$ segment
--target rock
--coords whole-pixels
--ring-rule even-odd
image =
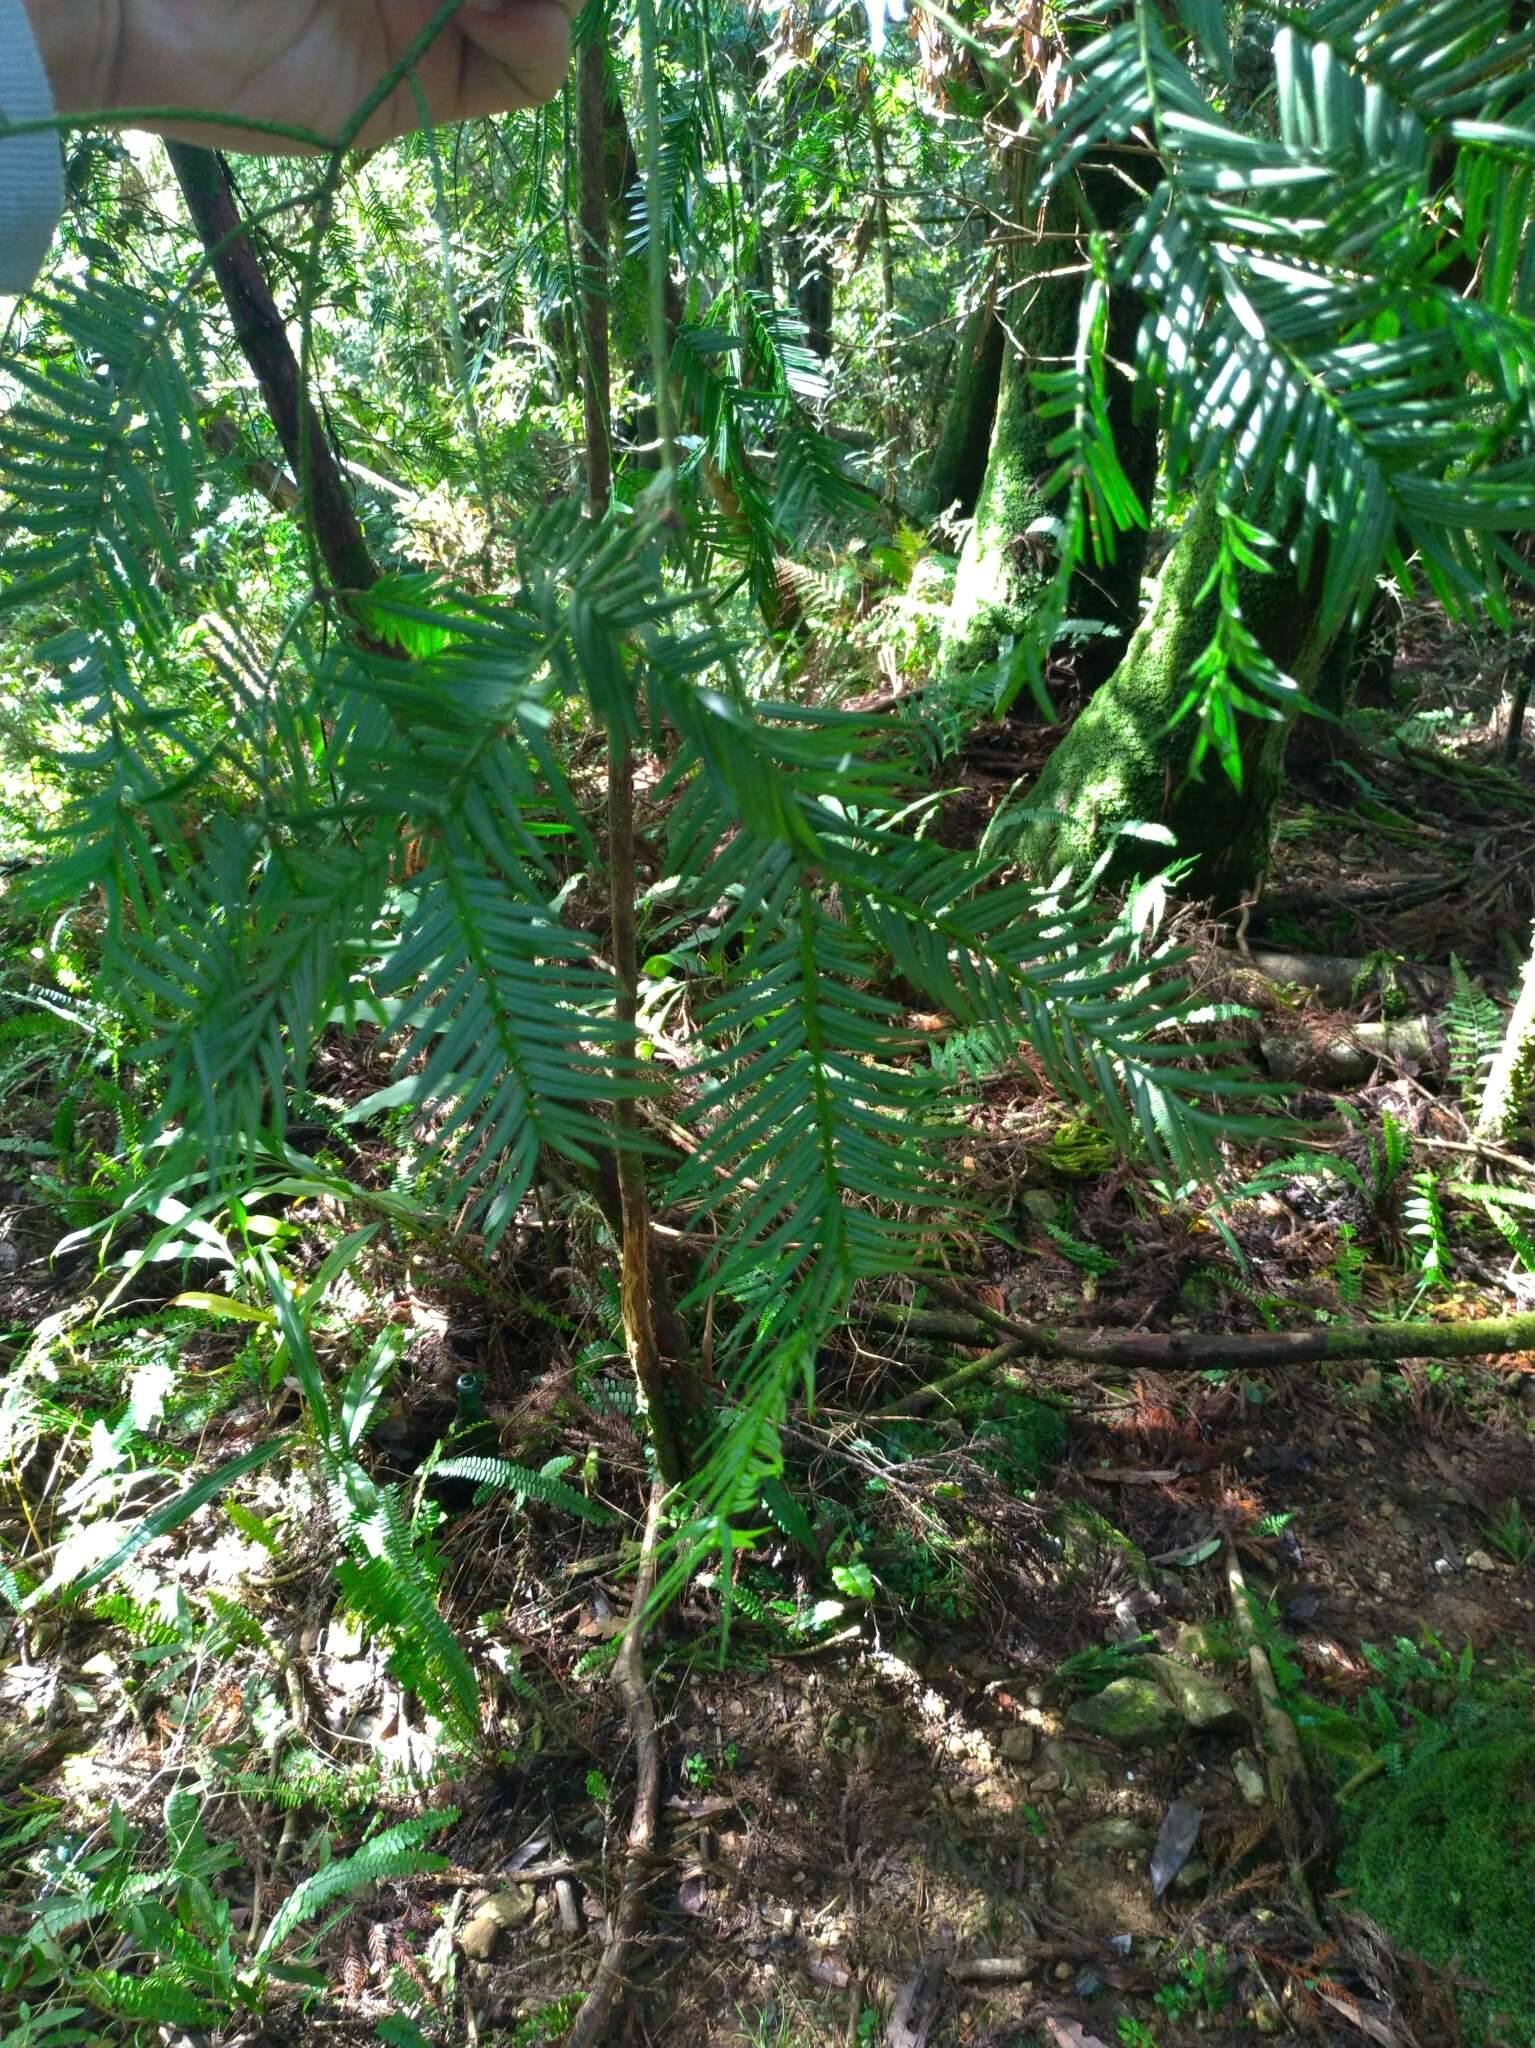
[[[532,1885],[519,1885],[491,1895],[478,1904],[457,1938],[462,1952],[473,1961],[488,1961],[494,1952],[502,1932],[521,1927],[532,1919],[538,1902],[538,1893]]]
[[[1468,1569],[1482,1573],[1492,1573],[1498,1569],[1497,1563],[1484,1549],[1474,1549],[1467,1554],[1465,1562]]]
[[[1002,1775],[993,1773],[983,1777],[975,1784],[974,1791],[976,1803],[1009,1815],[1016,1811],[1019,1801],[1015,1785],[1007,1781]]]
[[[1172,1654],[1186,1663],[1206,1663],[1222,1669],[1234,1669],[1240,1660],[1238,1651],[1218,1625],[1206,1622],[1185,1622],[1178,1626],[1173,1639]]]
[[[1144,1860],[1153,1846],[1150,1831],[1140,1823],[1126,1816],[1107,1815],[1086,1823],[1073,1831],[1068,1840],[1068,1848],[1073,1855],[1103,1857],[1113,1856]]]
[[[1251,1806],[1260,1807],[1267,1802],[1267,1786],[1263,1773],[1254,1758],[1246,1750],[1238,1750],[1231,1757],[1231,1770],[1244,1801]]]
[[[1038,1779],[1030,1779],[1031,1788],[1059,1792],[1064,1789],[1073,1792],[1106,1787],[1119,1776],[1119,1766],[1100,1751],[1083,1743],[1049,1737],[1044,1744],[1040,1760],[1046,1767],[1044,1775],[1054,1779],[1055,1783],[1042,1787]]]
[[[1114,1680],[1098,1694],[1075,1702],[1066,1716],[1069,1725],[1080,1732],[1099,1737],[1120,1748],[1154,1747],[1172,1738],[1181,1718],[1157,1684],[1148,1678],[1130,1677]]]
[[[1228,1731],[1244,1725],[1244,1716],[1233,1700],[1218,1683],[1177,1659],[1159,1655],[1147,1655],[1141,1662],[1187,1726],[1198,1732]]]
[[[1187,1862],[1170,1884],[1170,1891],[1179,1894],[1194,1894],[1206,1890],[1210,1874],[1208,1864],[1201,1858],[1196,1857]]]
[[[1008,1726],[1003,1732],[997,1745],[998,1753],[1004,1761],[1017,1765],[1025,1765],[1032,1761],[1036,1744],[1036,1732],[1030,1724],[1020,1722]]]

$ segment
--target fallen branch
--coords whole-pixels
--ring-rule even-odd
[[[645,1675],[643,1646],[647,1617],[655,1587],[661,1511],[667,1488],[658,1477],[653,1484],[628,1626],[614,1667],[637,1757],[636,1787],[619,1902],[609,1921],[608,1934],[595,1978],[568,2037],[567,2048],[597,2048],[606,2036],[622,1984],[629,1952],[638,1934],[644,1912],[644,1894],[654,1853],[661,1784],[661,1758],[656,1713]]]
[[[1097,1959],[1100,1953],[1098,1945],[1083,1941],[1030,1943],[1024,1952],[1004,1956],[956,1961],[948,1964],[947,1973],[952,1982],[963,1985],[1010,1985],[1038,1979],[1042,1964],[1062,1957],[1080,1961]]]
[[[1535,1352],[1535,1312],[1454,1323],[1390,1322],[1319,1326],[1301,1331],[1247,1334],[1072,1331],[1022,1323],[977,1306],[964,1317],[936,1317],[877,1303],[859,1311],[863,1319],[887,1330],[941,1337],[953,1343],[995,1347],[986,1363],[991,1370],[1022,1356],[1155,1371],[1195,1371],[1216,1368],[1258,1371],[1317,1362],[1393,1363],[1406,1359],[1461,1360]],[[944,1379],[908,1395],[901,1405],[903,1413],[924,1397],[942,1398]],[[930,1280],[925,1283],[947,1297],[949,1290]],[[967,1380],[982,1376],[963,1367]]]
[[[881,1411],[883,1417],[890,1420],[915,1419],[967,1386],[988,1379],[993,1372],[1019,1355],[1020,1347],[1016,1339],[1010,1341],[977,1359],[960,1366],[939,1379],[919,1388]]]

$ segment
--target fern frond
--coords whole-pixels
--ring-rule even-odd
[[[282,1904],[262,1936],[254,1958],[258,1965],[273,1956],[292,1935],[337,1900],[352,1897],[375,1884],[447,1868],[447,1858],[425,1850],[423,1845],[458,1819],[457,1810],[448,1809],[416,1816],[381,1832],[352,1856],[327,1864],[301,1883]]]
[[[618,1518],[602,1504],[565,1485],[547,1470],[537,1472],[496,1456],[465,1456],[446,1459],[432,1467],[433,1476],[456,1477],[473,1481],[480,1490],[477,1500],[497,1491],[509,1492],[522,1500],[537,1500],[588,1521],[611,1524]]]
[[[1441,1017],[1450,1053],[1449,1075],[1464,1103],[1474,1111],[1480,1106],[1489,1068],[1502,1041],[1504,1024],[1503,1013],[1485,992],[1472,983],[1459,957],[1452,952],[1450,962],[1452,981],[1451,997]]]
[[[332,1507],[350,1554],[336,1566],[343,1596],[368,1630],[390,1646],[390,1668],[403,1685],[418,1693],[432,1712],[463,1741],[474,1741],[480,1728],[479,1690],[472,1667],[458,1637],[438,1607],[433,1582],[416,1547],[396,1489],[374,1487],[354,1468],[341,1474],[330,1488]]]

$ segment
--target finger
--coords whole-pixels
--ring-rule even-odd
[[[467,117],[494,114],[545,102],[559,92],[570,62],[570,13],[560,0],[470,0],[454,20],[463,41],[460,112]],[[582,0],[569,0],[570,11],[578,11]]]

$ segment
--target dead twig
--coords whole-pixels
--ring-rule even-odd
[[[614,1671],[624,1701],[637,1760],[636,1786],[621,1889],[594,1982],[581,2007],[568,2038],[567,2048],[597,2048],[606,2036],[623,1981],[626,1963],[644,1915],[644,1895],[654,1853],[661,1784],[661,1761],[657,1719],[644,1668],[644,1634],[655,1583],[661,1511],[667,1488],[658,1477],[652,1488],[629,1622]]]

